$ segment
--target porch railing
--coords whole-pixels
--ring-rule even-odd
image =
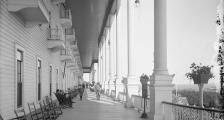
[[[133,105],[138,111],[143,111],[144,109],[144,98],[143,100],[142,96],[134,95],[132,95],[131,98]],[[146,107],[146,112],[150,112],[150,100],[148,97],[146,100],[146,105],[145,103]]]
[[[224,120],[224,110],[220,110],[214,109],[203,108],[192,106],[183,105],[171,103],[169,102],[162,102],[163,106],[163,110],[164,118],[166,118],[166,120]]]
[[[117,99],[121,102],[125,102],[126,100],[126,93],[122,92],[119,92],[118,95]]]

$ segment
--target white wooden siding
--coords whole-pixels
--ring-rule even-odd
[[[26,109],[26,111],[28,114],[27,103],[28,102],[36,101],[37,97],[36,93],[36,81],[37,77],[36,76],[37,72],[36,63],[36,58],[38,57],[42,59],[42,97],[48,95],[49,95],[49,67],[51,64],[53,68],[52,75],[52,91],[54,92],[56,88],[56,68],[59,68],[59,76],[58,80],[60,81],[62,80],[62,76],[61,72],[63,67],[60,61],[59,52],[54,52],[54,53],[47,49],[47,38],[49,34],[48,24],[44,24],[40,26],[38,25],[29,28],[25,27],[23,20],[13,13],[7,12],[7,2],[4,0],[0,0],[0,112],[5,119],[9,118],[14,117],[15,102],[16,98],[15,87],[16,82],[15,77],[15,48],[16,44],[20,45],[25,49],[24,60],[24,106]],[[52,14],[52,23],[56,23],[59,24],[58,19],[59,13],[57,6],[53,6],[49,1],[45,1],[47,4],[48,10],[50,10]],[[71,82],[75,79],[72,73],[67,68],[66,72],[66,76],[65,80],[69,81],[67,87],[72,87]]]

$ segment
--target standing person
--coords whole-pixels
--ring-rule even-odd
[[[95,88],[96,96],[97,100],[100,100],[100,95],[101,87],[99,82],[94,86]]]
[[[79,85],[79,93],[80,99],[81,101],[83,96],[84,90],[84,89],[83,85]]]

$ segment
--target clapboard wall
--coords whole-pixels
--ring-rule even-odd
[[[47,40],[49,33],[48,24],[34,25],[27,27],[24,21],[18,16],[14,13],[9,12],[7,9],[7,0],[0,0],[0,114],[6,119],[14,117],[14,109],[16,109],[16,91],[15,87],[16,83],[16,66],[15,62],[16,58],[15,54],[16,46],[21,46],[24,50],[24,98],[23,105],[26,109],[26,112],[28,112],[27,105],[28,102],[37,102],[37,58],[40,58],[42,61],[42,97],[49,95],[49,80],[50,76],[49,70],[49,66],[52,65],[53,69],[52,73],[53,81],[53,91],[55,91],[57,78],[62,84],[62,75],[63,65],[60,61],[60,56],[59,52],[53,52],[47,48]],[[53,17],[54,23],[58,23],[59,11],[57,6],[52,4],[49,0],[44,2],[48,5],[47,6],[48,10],[51,11]],[[66,75],[66,77],[63,82],[68,83],[69,86],[65,87],[71,87],[72,79],[74,82],[74,76],[68,68]],[[58,76],[56,73],[56,69],[60,70],[59,71]]]

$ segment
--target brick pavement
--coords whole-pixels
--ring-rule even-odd
[[[89,90],[86,90],[83,97],[84,97],[82,101],[81,101],[78,99],[76,99],[76,103],[73,104],[73,108],[71,109],[64,109],[63,111],[63,115],[62,115],[57,119],[60,120],[143,120],[139,118],[142,115],[132,108],[124,108],[123,104],[116,102],[112,100],[108,97],[101,95],[101,99],[99,100],[97,100],[94,92],[90,92]]]

